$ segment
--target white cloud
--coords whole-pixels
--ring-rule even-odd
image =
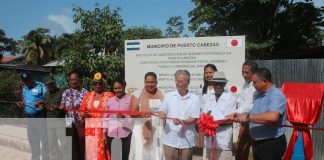
[[[63,28],[65,32],[70,33],[72,33],[76,28],[76,24],[74,24],[72,18],[69,17],[65,15],[48,15],[47,19],[58,24],[59,25]]]

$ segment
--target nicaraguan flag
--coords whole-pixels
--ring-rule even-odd
[[[127,51],[140,50],[140,42],[127,42]]]
[[[242,39],[240,38],[236,38],[235,37],[227,39],[227,47],[242,47]]]

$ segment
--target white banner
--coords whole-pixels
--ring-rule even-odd
[[[241,75],[241,67],[245,60],[245,36],[223,36],[221,37],[205,37],[183,38],[158,39],[136,40],[129,40],[125,42],[125,77],[129,91],[140,89],[144,87],[144,76],[146,73],[151,71],[156,73],[158,77],[158,88],[166,93],[175,89],[174,73],[180,69],[185,69],[189,71],[191,75],[191,81],[189,86],[189,90],[198,94],[201,93],[203,81],[204,66],[209,63],[216,65],[218,71],[224,71],[229,82],[228,85],[242,85],[244,81]]]

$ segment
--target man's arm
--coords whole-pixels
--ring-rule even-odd
[[[280,117],[280,114],[278,112],[274,111],[270,111],[268,112],[267,112],[259,114],[237,114],[236,117],[234,115],[233,120],[241,123],[250,122],[261,124],[270,124],[274,123],[278,121]]]
[[[187,125],[194,124],[197,120],[197,118],[188,117],[190,118],[183,120],[183,123]]]

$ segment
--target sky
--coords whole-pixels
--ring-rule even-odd
[[[185,24],[186,31],[183,34],[194,35],[188,31],[188,20],[189,22],[188,14],[195,6],[191,1],[187,0],[96,0],[98,1],[92,0],[1,0],[0,11],[0,28],[4,30],[7,37],[13,38],[17,40],[28,33],[31,30],[39,27],[43,27],[51,29],[52,33],[58,35],[65,32],[71,33],[79,26],[73,23],[73,13],[72,9],[74,5],[79,6],[84,9],[91,10],[95,8],[95,4],[98,3],[101,8],[109,4],[113,10],[117,7],[121,7],[122,11],[120,13],[126,27],[139,26],[158,27],[164,32],[167,26],[166,23],[170,17],[179,15],[182,17]]]
[[[22,36],[27,34],[31,30],[40,27],[51,29],[52,34],[59,35],[64,32],[71,33],[79,26],[73,23],[73,13],[72,9],[74,5],[79,6],[84,9],[91,9],[95,8],[95,3],[99,3],[101,7],[103,7],[110,3],[111,9],[116,9],[116,7],[122,7],[121,15],[126,27],[139,26],[158,27],[164,32],[167,26],[166,23],[170,17],[179,15],[182,17],[185,24],[185,29],[184,33],[190,36],[194,35],[188,30],[188,24],[189,20],[188,13],[196,6],[189,0],[1,0],[0,11],[0,28],[4,30],[7,37],[17,40],[22,38]],[[324,6],[324,0],[314,0],[316,6]]]

